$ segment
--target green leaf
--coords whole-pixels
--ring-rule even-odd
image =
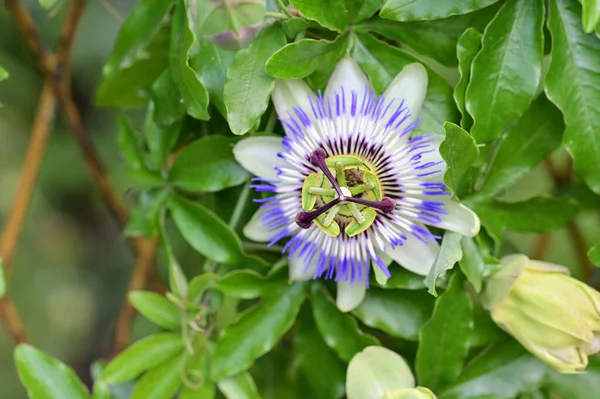
[[[261,397],[258,393],[256,386],[252,377],[249,373],[245,372],[234,376],[223,379],[218,382],[219,389],[227,399],[261,399]]]
[[[398,265],[397,264],[392,272],[392,275],[381,288],[388,289],[420,290],[425,289],[426,287],[423,282],[423,276],[413,273],[409,271]]]
[[[180,298],[187,298],[188,294],[188,281],[179,264],[175,256],[174,256],[171,244],[165,232],[165,228],[162,224],[159,233],[159,237],[162,248],[163,247],[166,257],[168,269],[170,290]]]
[[[39,2],[40,6],[46,9],[49,9],[55,6],[58,2],[58,0],[39,0]]]
[[[233,61],[235,52],[221,49],[205,37],[197,37],[194,45],[190,50],[190,58],[189,62],[196,75],[209,94],[212,103],[225,118],[227,115],[226,107],[224,101],[224,85],[226,80],[227,70]],[[188,19],[190,17],[188,8]]]
[[[566,126],[563,142],[567,150],[573,158],[575,172],[579,175],[596,194],[600,194],[600,140],[598,134],[600,130],[600,109],[597,105],[600,101],[600,93],[597,88],[600,87],[600,40],[593,34],[586,34],[582,31],[579,16],[582,10],[577,0],[551,0],[550,5],[550,15],[548,25],[552,38],[552,60],[545,81],[545,89],[547,97],[562,110]]]
[[[454,383],[447,388],[435,392],[440,399],[480,399],[484,398],[503,399],[515,398],[519,393],[531,391],[539,385],[544,375],[546,368],[543,363],[527,353],[519,344],[511,340],[504,344],[494,347],[477,358],[458,378]]]
[[[145,165],[143,160],[143,156],[140,149],[139,140],[137,134],[131,126],[129,118],[122,113],[118,118],[118,126],[119,130],[118,139],[118,144],[124,159],[128,167],[135,170],[145,169]]]
[[[204,256],[216,262],[229,264],[241,261],[244,257],[240,240],[233,230],[206,207],[202,205],[179,196],[172,196],[168,205],[175,223],[183,236],[190,245]]]
[[[102,70],[103,78],[96,96],[96,104],[103,106],[115,106],[120,107],[143,106],[147,100],[146,91],[159,76],[168,64],[168,55],[164,50],[168,47],[170,32],[170,27],[164,24],[165,17],[171,7],[172,0],[143,0],[138,3],[122,25],[114,45],[113,51]]]
[[[283,291],[278,291],[262,298],[259,304],[245,312],[237,322],[225,328],[216,346],[211,365],[211,372],[214,380],[234,375],[249,368],[256,359],[270,350],[280,338],[293,324],[305,296],[304,287],[300,284],[295,284]]]
[[[230,273],[222,277],[215,285],[217,289],[230,296],[241,299],[250,299],[259,297],[273,291],[273,290],[287,286],[287,281],[283,279],[268,279],[253,270],[235,270]]]
[[[439,20],[434,20],[410,22],[397,22],[385,19],[377,18],[358,24],[357,28],[375,32],[398,42],[404,46],[407,46],[418,53],[433,59],[445,66],[457,66],[457,43],[462,34],[470,28],[482,32],[497,12],[501,3],[496,3],[491,6],[468,14],[455,16]]]
[[[596,266],[600,267],[600,243],[598,243],[592,247],[587,253],[588,257],[592,263]],[[2,281],[2,276],[0,275],[0,297],[2,297],[2,284],[1,279]],[[1,274],[1,262],[0,264],[0,272]]]
[[[133,209],[129,220],[125,230],[125,235],[134,237],[141,236],[148,238],[156,235],[159,228],[160,216],[169,194],[169,188],[164,188],[160,190],[153,190],[141,193],[138,202]]]
[[[4,80],[8,79],[9,75],[9,74],[4,68],[0,66],[0,82]]]
[[[353,356],[364,348],[370,345],[380,345],[377,339],[362,332],[358,326],[356,320],[350,315],[339,311],[335,303],[325,289],[322,284],[315,283],[311,285],[311,296],[313,307],[313,315],[318,329],[326,344],[336,352],[341,359],[347,362],[351,360]]]
[[[419,385],[426,386],[434,390],[456,380],[461,373],[464,361],[468,353],[470,345],[470,339],[474,327],[473,316],[473,305],[470,298],[469,292],[465,289],[464,282],[460,274],[455,273],[450,280],[448,289],[436,301],[432,317],[424,324],[419,333],[419,344],[416,357],[416,369]]]
[[[195,45],[196,39],[194,31],[191,30],[189,21],[186,14],[186,9],[183,0],[178,0],[174,11],[172,24],[173,30],[171,37],[170,52],[169,56],[170,60],[170,68],[173,80],[177,86],[181,95],[188,114],[197,119],[204,120],[210,119],[207,109],[209,101],[209,96],[207,91],[189,64],[190,49]]]
[[[461,126],[468,130],[472,124],[472,118],[468,113],[466,109],[465,99],[467,87],[470,79],[471,68],[473,60],[481,48],[482,33],[473,28],[469,28],[459,37],[456,49],[460,78],[455,87],[454,92],[454,98],[458,108],[462,115],[461,122]]]
[[[178,121],[171,125],[166,127],[162,127],[155,123],[155,116],[156,112],[154,103],[151,99],[148,103],[145,119],[145,141],[148,148],[148,155],[157,169],[162,169],[166,159],[179,138],[182,121]]]
[[[206,273],[197,276],[192,279],[189,284],[189,299],[191,303],[199,304],[203,294],[208,289],[213,287],[215,281],[219,277],[215,274],[210,273]]]
[[[301,79],[308,76],[324,65],[335,64],[345,53],[348,41],[348,35],[343,35],[337,37],[334,41],[305,39],[286,45],[274,54],[267,60],[265,69],[267,73],[273,77],[281,79]]]
[[[453,268],[456,263],[462,259],[463,255],[461,245],[461,240],[462,236],[458,233],[447,231],[444,235],[441,246],[440,252],[434,264],[429,273],[425,278],[424,282],[427,287],[430,294],[437,296],[436,287],[436,282],[438,277],[445,272]]]
[[[583,28],[586,33],[590,33],[599,28],[600,26],[600,0],[582,0],[583,7],[582,16]]]
[[[129,293],[128,298],[132,305],[146,318],[159,326],[169,330],[178,330],[181,326],[181,320],[180,311],[174,304],[170,302],[163,296],[153,292],[145,291],[134,291]]]
[[[578,205],[573,199],[565,197],[558,198],[545,196],[539,196],[526,201],[509,203],[494,200],[489,202],[481,203],[473,203],[472,208],[477,213],[481,220],[483,225],[491,231],[496,237],[500,237],[504,229],[520,232],[531,232],[544,233],[551,232],[559,228],[568,222],[576,213],[579,209]]]
[[[183,362],[181,358],[176,357],[152,369],[145,374],[137,383],[131,395],[130,399],[171,399],[179,389],[182,383],[181,378],[183,367]]]
[[[228,70],[224,90],[224,99],[227,110],[227,119],[232,132],[237,135],[243,135],[253,128],[267,108],[269,99],[274,86],[274,79],[265,73],[265,65],[268,59],[278,50],[286,44],[284,33],[277,24],[262,30],[262,31],[249,47],[237,53],[233,62]]]
[[[451,122],[446,122],[443,127],[446,132],[446,137],[440,146],[439,150],[442,157],[448,166],[444,176],[444,183],[459,197],[472,191],[476,176],[476,171],[472,166],[479,156],[479,151],[472,137],[462,128]]]
[[[514,127],[509,130],[496,153],[484,184],[474,196],[478,198],[488,198],[509,187],[539,164],[546,156],[559,147],[564,129],[564,124],[559,110],[542,95],[536,99]]]
[[[27,344],[19,344],[14,351],[14,359],[18,374],[21,381],[27,390],[29,398],[34,399],[62,399],[66,398],[73,399],[90,399],[91,397],[86,388],[71,368],[41,351]]]
[[[411,63],[420,61],[405,51],[398,49],[376,39],[368,34],[358,31],[352,38],[351,54],[370,78],[374,88],[378,93],[382,93],[397,74],[401,71],[403,67]],[[458,113],[452,95],[452,89],[444,79],[430,68],[426,66],[429,77],[429,84],[420,117],[419,127],[415,131],[419,133],[443,133],[442,127],[444,122],[458,120]]]
[[[353,398],[387,398],[388,396],[380,396],[388,391],[399,388],[414,388],[415,384],[415,380],[407,363],[401,356],[387,348],[372,346],[365,349],[354,357],[348,366],[347,379],[347,394]],[[405,397],[410,399],[410,395]]]
[[[166,68],[152,86],[151,97],[154,103],[154,122],[161,127],[167,127],[172,125],[183,118],[185,111],[182,101],[181,95],[177,86],[173,80],[170,68]]]
[[[169,173],[169,180],[179,187],[189,191],[199,191],[212,192],[219,191],[225,188],[236,186],[246,181],[250,175],[243,167],[238,164],[233,155],[231,141],[224,136],[214,135],[196,140],[181,151],[178,155]]]
[[[433,308],[434,298],[430,295],[423,291],[385,290],[373,288],[369,289],[365,298],[358,308],[352,312],[365,324],[370,327],[382,330],[394,337],[401,338],[411,341],[416,341],[418,337],[418,332],[422,325],[430,316]]]
[[[595,356],[589,358],[589,364],[584,373],[576,374],[564,374],[553,371],[549,371],[546,375],[543,387],[547,390],[553,391],[551,392],[561,396],[552,396],[552,397],[568,399],[590,399],[590,392],[600,392],[600,359]]]
[[[468,237],[462,237],[461,246],[463,256],[459,263],[460,268],[474,288],[477,293],[480,293],[482,288],[482,284],[485,268],[485,264],[477,246],[472,238]]]
[[[99,380],[108,384],[114,384],[135,379],[139,375],[146,371],[154,368],[163,364],[169,360],[180,355],[184,349],[184,345],[180,335],[171,333],[158,333],[141,339],[130,346],[113,359],[100,375]]]
[[[93,399],[111,399],[111,391],[109,386],[105,383],[101,381],[96,381],[93,386]]]
[[[300,394],[299,397],[315,399],[340,399],[344,393],[345,365],[323,341],[308,311],[304,308],[298,320],[293,338],[294,350],[293,366],[303,378],[300,383],[309,393]]]
[[[6,289],[7,285],[6,282],[6,278],[4,268],[3,261],[0,257],[0,300],[6,293]]]
[[[200,0],[198,1],[191,1],[188,5],[192,13],[197,15],[194,28],[195,31],[202,35],[213,35],[227,31],[238,32],[245,27],[258,24],[263,21],[265,9],[265,1],[247,0],[241,0],[233,2],[229,1],[221,0],[214,1],[210,0]],[[192,7],[195,3],[195,9]]]
[[[357,22],[370,17],[379,9],[384,0],[364,0],[360,1],[350,0],[336,0],[328,2],[326,7],[321,0],[291,0],[290,4],[300,12],[306,18],[316,21],[323,26],[329,29],[341,32],[345,31],[349,24]]]
[[[475,121],[470,132],[478,143],[487,143],[500,137],[504,129],[512,120],[521,116],[535,95],[541,76],[543,52],[543,35],[542,30],[544,14],[543,0],[516,0],[506,2],[484,32],[481,51],[474,58],[469,82],[466,92],[466,108]]]
[[[203,383],[201,387],[197,389],[194,389],[190,387],[184,386],[179,394],[178,399],[215,399],[215,384],[211,381],[208,380]]]
[[[481,8],[487,7],[499,0],[475,0],[466,2],[462,0],[445,0],[442,2],[435,0],[387,0],[381,11],[381,17],[398,21],[412,21],[441,19],[455,15],[466,14]]]

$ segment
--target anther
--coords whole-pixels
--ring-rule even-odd
[[[298,226],[304,229],[308,229],[311,225],[312,221],[322,214],[326,212],[330,209],[342,201],[338,198],[315,210],[310,212],[299,212],[296,216],[295,221]]]

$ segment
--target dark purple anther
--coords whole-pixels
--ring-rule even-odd
[[[299,212],[296,217],[295,221],[298,226],[304,229],[308,229],[310,226],[313,220],[336,205],[342,201],[338,198],[337,198],[316,210],[309,212]]]

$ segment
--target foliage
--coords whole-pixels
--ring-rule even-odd
[[[552,371],[492,324],[478,297],[487,279],[498,267],[500,257],[515,250],[510,238],[517,233],[551,233],[572,225],[583,210],[598,221],[600,186],[600,38],[600,8],[595,0],[480,0],[476,1],[396,0],[289,0],[289,6],[280,1],[140,0],[122,24],[95,95],[96,106],[120,109],[118,143],[131,185],[138,199],[124,233],[129,237],[159,240],[159,265],[168,286],[166,294],[138,290],[128,293],[128,300],[141,316],[156,325],[154,332],[137,340],[112,359],[95,377],[90,391],[66,365],[26,343],[16,347],[14,357],[19,376],[31,398],[117,398],[121,384],[131,384],[130,399],[200,398],[259,399],[297,398],[342,399],[348,366],[354,357],[369,354],[358,379],[346,384],[372,393],[371,385],[397,388],[392,367],[364,348],[382,345],[402,355],[415,371],[416,385],[429,388],[441,399],[587,398],[591,389],[600,390],[600,362],[592,356],[588,374],[569,376]],[[389,281],[373,280],[363,302],[349,314],[336,308],[332,281],[288,282],[288,260],[281,247],[251,242],[243,233],[261,196],[250,189],[251,175],[237,162],[232,149],[243,137],[280,136],[285,134],[270,100],[277,79],[305,79],[313,89],[323,89],[337,62],[347,54],[356,60],[380,95],[404,66],[417,61],[425,66],[430,80],[417,132],[443,135],[440,152],[447,165],[444,181],[453,194],[477,213],[484,228],[474,239],[452,232],[444,233],[434,266],[425,278],[392,265]],[[524,197],[519,194],[522,179],[542,170],[545,162],[556,187]],[[600,244],[589,242],[589,255],[573,274],[598,281],[591,264],[600,265]],[[194,253],[194,263],[183,264],[182,246],[181,242]],[[574,175],[563,179],[557,170],[572,161]],[[8,286],[0,260],[0,298]],[[143,123],[129,117],[141,109],[145,115]],[[57,1],[39,1],[45,7],[53,7]],[[9,76],[0,66],[0,82]]]

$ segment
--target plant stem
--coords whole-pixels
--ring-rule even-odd
[[[248,199],[250,192],[250,184],[246,183],[243,188],[241,192],[233,212],[229,222],[229,226],[235,231],[238,227],[241,217],[245,209]]]
[[[275,127],[277,120],[277,114],[275,110],[273,109],[270,114],[265,127],[265,133],[272,133]]]
[[[288,19],[291,18],[287,15],[283,13],[271,12],[265,12],[265,17],[269,18],[280,19]]]
[[[243,247],[245,250],[259,252],[269,252],[274,253],[281,254],[283,248],[284,247],[275,245],[269,246],[265,244],[249,242],[243,242]]]

